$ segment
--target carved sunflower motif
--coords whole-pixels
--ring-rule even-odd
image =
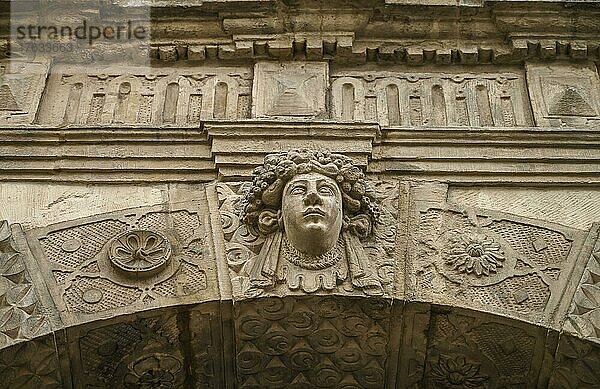
[[[439,358],[437,365],[432,366],[431,374],[432,378],[440,387],[456,389],[475,388],[483,387],[482,384],[489,378],[487,376],[479,374],[480,365],[468,363],[463,356],[458,356],[453,359],[448,358],[448,359]]]
[[[471,231],[458,230],[451,233],[442,251],[445,263],[460,273],[465,273],[469,274],[474,273],[477,277],[488,276],[492,273],[496,273],[498,268],[503,266],[502,263],[505,259],[505,254],[500,245],[491,237],[487,235]]]
[[[158,389],[175,388],[177,385],[177,374],[181,369],[181,364],[179,360],[170,356],[158,354],[142,358],[135,362],[131,367],[129,372],[124,376],[124,385],[126,388],[149,389]]]
[[[171,252],[171,246],[167,238],[160,234],[155,232],[144,230],[134,230],[122,234],[116,237],[110,245],[109,256],[112,264],[119,269],[128,273],[133,273],[139,275],[149,275],[161,270],[165,267],[170,256]]]

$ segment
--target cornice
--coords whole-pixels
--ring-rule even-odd
[[[384,127],[371,123],[353,123],[259,120],[239,120],[235,121],[207,121],[196,127],[65,127],[3,128],[0,132],[0,141],[3,145],[0,160],[0,180],[122,183],[163,182],[205,182],[216,180],[249,179],[253,168],[272,150],[308,147],[346,153],[373,175],[422,180],[437,180],[457,184],[480,183],[504,185],[572,185],[599,186],[600,182],[597,173],[600,169],[600,131],[591,129],[549,128],[418,128]]]
[[[597,60],[599,56],[596,37],[600,29],[600,8],[592,4],[565,4],[553,2],[532,2],[522,3],[490,2],[457,6],[438,6],[428,1],[403,1],[371,4],[356,3],[349,6],[331,3],[324,7],[321,3],[297,2],[286,6],[289,2],[274,2],[273,11],[220,13],[211,22],[186,19],[183,15],[177,18],[177,23],[189,22],[188,36],[175,29],[178,35],[171,35],[169,25],[175,21],[169,16],[161,17],[157,10],[154,22],[161,34],[154,36],[152,58],[163,61],[216,59],[221,60],[254,58],[332,60],[338,62],[394,62],[418,65],[423,63],[446,64],[515,64],[525,60],[584,59]],[[207,40],[207,36],[215,32],[210,27],[212,22],[221,24],[222,34]],[[205,25],[208,34],[198,34],[202,29]]]
[[[574,3],[555,1],[514,2],[510,1],[463,1],[448,7],[445,0],[421,0],[362,2],[340,2],[284,1],[253,1],[153,2],[149,12],[141,12],[138,2],[119,1],[111,5],[103,5],[97,21],[110,20],[124,10],[135,17],[152,19],[152,37],[149,55],[156,62],[191,61],[241,61],[270,59],[287,60],[292,59],[329,60],[342,63],[382,62],[415,64],[518,64],[524,61],[579,60],[597,61],[600,57],[597,38],[600,28],[600,7],[596,2]],[[59,16],[66,11],[56,4],[50,4],[47,14]],[[7,24],[0,32],[8,42]]]

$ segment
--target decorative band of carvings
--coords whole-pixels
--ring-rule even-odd
[[[593,323],[594,299],[581,303],[595,283],[595,235],[559,225],[500,212],[457,208],[445,202],[446,189],[438,184],[369,180],[360,173],[361,168],[350,157],[327,153],[306,154],[293,152],[267,157],[270,162],[254,172],[255,181],[213,184],[199,190],[193,202],[122,210],[27,231],[28,244],[11,236],[8,224],[3,223],[0,252],[7,285],[24,283],[45,293],[47,284],[55,304],[44,303],[47,310],[56,305],[65,325],[70,326],[97,319],[160,307],[215,300],[242,300],[267,296],[330,294],[359,297],[374,296],[390,300],[421,301],[473,309],[502,315],[559,330],[567,314],[582,314]],[[6,300],[23,311],[23,321],[36,312],[31,306],[33,297],[21,301],[14,296]],[[575,295],[580,308],[570,309],[571,299],[583,272],[582,291]],[[316,239],[310,247],[301,242]],[[589,261],[589,275],[582,270]],[[578,326],[569,329],[577,335]],[[53,328],[50,321],[46,333]],[[582,336],[590,336],[586,328]]]
[[[120,210],[21,232],[17,226],[0,223],[0,311],[7,320],[0,322],[0,367],[7,381],[82,387],[88,386],[135,387],[155,385],[178,387],[189,381],[205,387],[394,387],[463,385],[566,387],[595,386],[598,381],[597,304],[598,253],[597,226],[587,232],[553,223],[492,211],[448,205],[445,184],[369,180],[351,157],[322,151],[294,150],[269,155],[254,172],[254,180],[197,187],[187,202]],[[310,262],[327,257],[333,249],[335,260],[312,267],[295,261],[295,256]],[[307,248],[298,237],[330,245]]]

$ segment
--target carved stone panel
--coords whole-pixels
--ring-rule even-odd
[[[31,339],[48,333],[60,325],[58,312],[54,306],[25,241],[18,225],[10,225],[5,221],[0,221],[0,349],[4,348],[18,342]]]
[[[501,320],[495,317],[469,312],[434,312],[431,315],[430,329],[423,387],[463,388],[535,387],[542,361],[546,330],[519,323],[521,322]]]
[[[593,240],[590,245],[589,259],[585,265],[581,279],[578,284],[569,312],[567,319],[563,328],[567,331],[578,336],[600,343],[600,241],[598,238],[598,226],[596,225],[591,235]]]
[[[600,79],[594,64],[573,65],[569,64],[527,64],[527,78],[537,126],[586,126],[600,128]]]
[[[333,292],[337,294],[391,296],[394,286],[394,271],[396,260],[396,231],[398,187],[396,183],[366,181],[362,172],[349,158],[342,155],[304,150],[295,150],[266,156],[264,165],[255,169],[254,181],[250,183],[217,185],[225,254],[230,273],[234,299],[242,299],[266,294],[277,295]]]
[[[562,335],[553,362],[553,366],[548,384],[548,388],[554,389],[569,388],[583,388],[590,389],[600,387],[600,346],[591,342],[584,341],[571,336]]]
[[[566,313],[557,310],[585,237],[582,231],[491,211],[476,211],[424,205],[419,208],[410,228],[415,230],[410,246],[410,261],[407,267],[408,284],[416,299],[474,308],[480,310],[499,313],[535,323],[543,322],[550,327],[559,328],[559,322]]]
[[[42,124],[116,125],[123,124],[171,125],[199,125],[201,120],[212,119],[232,119],[249,117],[252,70],[248,68],[215,68],[201,67],[197,68],[153,69],[151,73],[140,73],[136,68],[102,69],[85,69],[64,66],[54,68],[48,82],[46,96],[42,104],[38,122]]]
[[[385,381],[385,369],[388,351],[390,316],[391,304],[386,300],[371,298],[361,300],[331,296],[325,297],[269,298],[243,302],[234,306],[235,312],[236,371],[239,388],[280,388],[337,387],[383,388]]]
[[[327,117],[326,106],[326,92],[328,88],[328,64],[324,62],[260,62],[255,65],[255,79],[253,91],[253,117],[296,116],[323,118]]]
[[[57,305],[61,307],[63,320],[71,324],[124,313],[168,305],[205,301],[219,298],[215,262],[209,245],[204,217],[194,204],[179,204],[168,208],[159,206],[127,210],[81,219],[31,231],[30,240],[36,249],[36,253]]]
[[[72,367],[75,387],[89,387],[93,388],[112,387],[137,388],[159,384],[163,387],[181,387],[187,376],[187,368],[180,339],[182,334],[177,314],[167,311],[158,315],[129,318],[123,321],[113,320],[101,325],[95,324],[69,330]]]
[[[19,124],[31,124],[34,120],[41,97],[44,90],[49,64],[46,62],[27,62],[14,60],[0,62],[0,124],[6,125]]]
[[[47,335],[42,337],[17,344],[11,346],[0,350],[0,387],[13,389],[46,388],[59,388],[70,387],[69,383],[61,378],[60,364],[61,366],[60,357],[57,351],[57,346],[54,335]]]
[[[508,127],[533,125],[524,77],[520,72],[485,73],[420,73],[400,71],[351,71],[341,70],[333,73],[331,83],[332,117],[337,120],[346,121],[377,121],[383,126],[457,126]]]

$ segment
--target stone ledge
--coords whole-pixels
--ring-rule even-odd
[[[7,180],[74,182],[151,182],[180,181],[205,182],[214,180],[219,174],[228,179],[248,177],[256,163],[268,152],[292,148],[314,147],[347,153],[372,174],[417,179],[429,179],[460,183],[479,182],[516,185],[524,182],[542,185],[597,185],[600,155],[599,130],[576,128],[446,128],[426,127],[418,128],[380,128],[378,124],[301,121],[285,122],[258,120],[212,121],[201,123],[199,127],[70,127],[64,128],[42,127],[21,127],[0,129],[0,139],[4,145],[0,158],[1,176]]]

